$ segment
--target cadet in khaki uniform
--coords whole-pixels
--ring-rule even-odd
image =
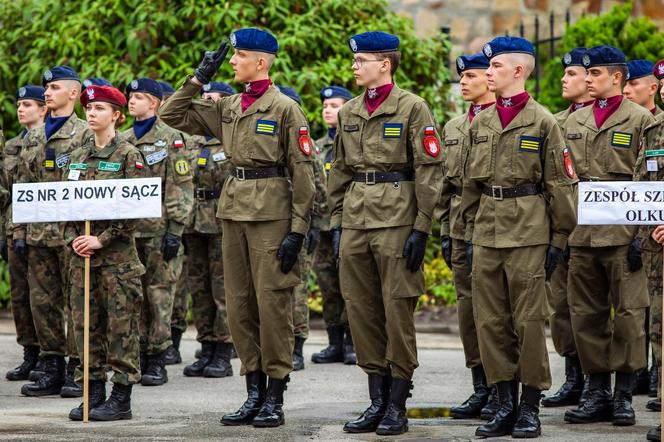
[[[474,392],[463,404],[450,410],[453,418],[477,418],[483,415],[485,419],[490,419],[497,409],[497,396],[493,394],[491,403],[488,408],[490,392],[480,357],[479,347],[473,314],[470,269],[466,264],[466,246],[464,240],[463,222],[459,219],[459,212],[463,182],[463,171],[470,143],[468,136],[471,123],[479,112],[495,103],[495,94],[489,91],[485,71],[489,66],[488,59],[482,53],[459,57],[456,62],[457,72],[460,77],[460,85],[463,99],[471,104],[468,114],[459,116],[446,123],[443,132],[445,163],[440,221],[442,254],[448,266],[453,272],[456,291],[460,332],[467,367],[471,369],[473,382]]]
[[[565,359],[565,381],[555,393],[542,399],[542,407],[552,407],[577,405],[581,399],[584,388],[584,379],[573,336],[567,291],[569,260],[569,249],[567,248],[562,260],[558,264],[550,278],[545,284],[548,302],[552,312],[549,321],[552,339],[557,353]],[[562,125],[573,112],[592,104],[594,100],[590,97],[585,80],[586,71],[582,63],[582,58],[587,48],[578,47],[563,55],[562,62],[565,73],[561,79],[562,87],[562,97],[570,102],[570,107],[554,115],[559,125]]]
[[[162,218],[138,221],[135,231],[138,254],[147,271],[143,277],[143,299],[141,325],[141,356],[146,362],[141,361],[142,385],[162,385],[168,381],[164,358],[164,353],[172,343],[171,336],[171,319],[176,285],[182,271],[184,250],[181,238],[193,209],[193,178],[190,166],[185,154],[184,136],[161,121],[156,115],[161,97],[161,88],[156,81],[146,78],[131,81],[127,88],[130,114],[135,118],[133,126],[124,133],[123,137],[142,152],[146,161],[146,168],[152,177],[161,177],[163,197]]]
[[[654,73],[654,64],[648,60],[639,59],[637,60],[632,60],[627,63],[628,72],[625,85],[623,89],[623,94],[625,98],[645,108],[651,112],[654,117],[664,112],[655,103],[655,98],[658,92],[659,82]]]
[[[529,96],[525,89],[525,82],[535,67],[534,48],[528,40],[514,37],[498,37],[485,45],[482,52],[491,60],[487,73],[489,88],[497,94],[496,105],[484,110],[473,120],[470,130],[471,144],[464,177],[461,207],[467,245],[467,256],[472,264],[472,297],[481,358],[489,384],[496,384],[500,407],[491,421],[475,430],[477,436],[492,437],[510,434],[514,437],[537,437],[542,433],[538,416],[541,391],[550,388],[551,382],[545,336],[545,323],[547,315],[545,284],[563,253],[567,239],[576,222],[574,199],[576,177],[560,128],[551,114]],[[521,400],[517,402],[520,381],[522,388]]]
[[[635,418],[631,403],[635,372],[645,366],[645,340],[644,325],[646,310],[649,304],[645,274],[642,268],[640,240],[635,226],[578,226],[569,238],[570,260],[568,283],[570,308],[574,337],[584,374],[589,374],[589,392],[580,407],[566,412],[565,421],[573,423],[612,421],[616,425],[634,425]],[[586,81],[591,96],[596,100],[593,106],[582,109],[571,115],[563,125],[566,141],[573,156],[579,178],[583,181],[631,181],[639,147],[639,140],[646,126],[653,121],[652,115],[645,109],[623,98],[621,90],[627,70],[624,55],[620,50],[607,46],[599,46],[587,50],[583,57],[583,64],[587,70]],[[615,393],[612,400],[610,381],[612,371],[616,372]]]
[[[140,381],[139,350],[139,323],[142,293],[140,276],[146,271],[138,258],[133,231],[137,220],[111,220],[91,222],[91,235],[85,235],[85,227],[83,222],[68,222],[65,227],[65,240],[74,253],[70,261],[71,299],[78,346],[83,349],[84,331],[84,260],[89,256],[91,271],[90,334],[90,383],[89,416],[91,420],[107,421],[132,418],[130,400],[132,385]],[[142,178],[146,176],[143,156],[134,146],[122,139],[116,129],[125,121],[121,111],[126,104],[126,97],[114,87],[90,85],[79,98],[85,110],[89,129],[94,135],[71,153],[70,163],[62,178],[70,181]],[[107,401],[105,387],[107,366],[113,370],[113,390]],[[70,411],[69,418],[78,421],[83,420],[83,404]],[[78,369],[77,380],[82,381],[82,370]]]
[[[313,353],[312,358],[313,363],[326,363],[343,362],[350,365],[356,364],[356,356],[342,294],[340,289],[337,259],[333,249],[329,207],[326,202],[321,207],[321,213],[320,217],[312,219],[312,225],[320,230],[320,238],[313,264],[318,284],[321,289],[323,300],[323,318],[326,325],[328,337],[328,346],[319,352]],[[323,107],[322,112],[324,121],[328,128],[326,135],[315,142],[318,150],[315,158],[319,168],[323,168],[327,177],[332,164],[334,139],[338,128],[338,112],[346,102],[353,98],[352,93],[343,87],[332,85],[322,89],[320,94]]]
[[[73,381],[75,367],[79,364],[68,301],[67,282],[68,260],[70,253],[65,247],[61,223],[35,223],[27,225],[15,225],[13,232],[13,251],[20,260],[27,256],[29,273],[30,303],[40,348],[40,357],[43,361],[45,374],[34,383],[23,385],[20,393],[31,396],[60,394],[66,397],[82,396],[82,388]],[[49,113],[43,126],[29,131],[23,140],[16,182],[26,183],[60,181],[61,169],[66,168],[72,148],[81,144],[87,135],[85,122],[75,115],[74,106],[79,97],[81,85],[78,74],[70,66],[58,66],[44,72],[42,82],[46,89],[45,100]],[[69,362],[65,372],[64,355],[69,354]]]
[[[358,365],[367,373],[371,405],[358,419],[345,423],[344,432],[373,432],[384,435],[405,433],[408,429],[405,404],[412,388],[412,375],[418,364],[413,314],[419,297],[424,290],[422,266],[427,238],[431,230],[433,214],[442,186],[442,158],[439,138],[431,111],[423,99],[396,86],[392,79],[400,60],[399,37],[382,32],[368,32],[351,37],[349,44],[354,56],[352,66],[358,85],[366,88],[364,94],[349,101],[339,112],[339,132],[335,138],[334,157],[328,182],[329,200],[334,247],[339,250],[341,287],[356,348]]]
[[[39,344],[33,320],[30,302],[27,261],[18,257],[14,251],[11,233],[13,229],[11,221],[11,196],[3,207],[5,233],[0,238],[0,244],[3,259],[7,261],[9,270],[12,312],[16,329],[17,343],[23,347],[23,361],[21,365],[7,372],[6,376],[7,380],[27,380],[30,372],[36,366],[39,354]],[[2,164],[3,170],[1,174],[4,181],[4,186],[8,193],[17,177],[21,149],[24,138],[28,131],[42,126],[47,111],[44,95],[44,88],[36,85],[27,85],[18,89],[17,100],[17,116],[24,129],[18,136],[7,141],[3,152],[4,156]]]
[[[220,141],[215,138],[196,136],[203,141],[194,150],[188,146],[187,152],[194,175],[194,185],[195,203],[192,224],[186,228],[183,238],[187,253],[183,275],[177,285],[184,285],[187,291],[191,293],[193,322],[198,332],[197,340],[202,344],[201,358],[184,368],[184,376],[224,377],[234,375],[230,362],[233,345],[227,321],[222,254],[222,240],[220,224],[216,217],[219,198],[223,184],[232,171],[232,166]],[[236,93],[232,87],[223,82],[212,82],[203,86],[203,99],[215,102],[222,98]]]
[[[272,34],[261,29],[245,28],[232,33],[229,40],[236,50],[230,61],[237,81],[246,83],[243,94],[222,98],[216,102],[192,100],[216,73],[228,50],[226,43],[222,43],[217,51],[206,53],[194,76],[189,78],[162,109],[162,117],[168,124],[193,134],[213,136],[222,141],[227,156],[235,169],[224,185],[217,214],[223,221],[222,245],[229,326],[237,352],[242,362],[241,374],[246,375],[248,399],[237,412],[223,416],[222,423],[229,425],[251,424],[261,427],[272,427],[284,424],[283,396],[292,366],[293,339],[292,305],[293,288],[300,282],[296,261],[308,230],[315,189],[311,156],[313,148],[305,115],[293,100],[279,93],[269,78],[269,71],[278,50],[278,42]],[[265,389],[266,376],[270,381]]]

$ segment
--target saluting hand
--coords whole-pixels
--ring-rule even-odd
[[[84,258],[88,258],[94,255],[94,251],[102,248],[103,247],[97,236],[83,235],[76,238],[72,243],[72,247],[76,254]]]
[[[216,51],[207,51],[194,74],[195,78],[203,85],[211,82],[224,60],[229,49],[228,45],[224,40]]]

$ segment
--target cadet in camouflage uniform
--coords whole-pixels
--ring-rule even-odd
[[[226,155],[234,166],[233,174],[224,184],[217,214],[223,221],[223,237],[222,244],[229,324],[236,350],[242,362],[241,374],[246,375],[247,399],[238,411],[222,416],[222,423],[229,425],[251,424],[258,427],[276,427],[284,424],[283,395],[292,367],[293,339],[292,304],[293,289],[300,281],[296,262],[308,230],[315,189],[311,159],[313,148],[306,117],[296,103],[278,92],[269,78],[269,71],[278,50],[278,42],[270,32],[254,28],[243,28],[232,33],[229,38],[236,51],[230,61],[237,81],[246,83],[244,93],[222,98],[215,103],[193,99],[217,72],[229,48],[224,42],[216,51],[207,52],[193,77],[188,77],[181,89],[176,92],[162,110],[162,116],[167,123],[193,134],[213,136],[222,141]]]
[[[187,253],[183,275],[179,281],[191,293],[193,322],[198,332],[197,341],[202,344],[201,356],[198,360],[184,368],[184,376],[226,377],[234,375],[230,361],[233,345],[227,321],[221,242],[221,223],[215,218],[223,184],[230,174],[232,166],[226,155],[221,142],[215,138],[195,136],[201,139],[194,149],[188,145],[186,150],[194,176],[194,187],[195,202],[192,223],[186,228],[183,238]],[[235,94],[235,90],[224,82],[212,82],[203,86],[203,98],[214,102],[223,97]]]
[[[65,247],[61,223],[34,223],[27,225],[15,225],[13,232],[13,247],[15,255],[23,259],[27,252],[29,274],[30,303],[40,348],[40,357],[44,362],[45,374],[34,383],[23,385],[20,393],[31,396],[59,394],[66,397],[82,396],[82,388],[73,381],[75,367],[79,364],[68,302],[67,277],[69,252]],[[60,181],[61,173],[68,163],[70,153],[74,146],[80,146],[87,135],[85,122],[75,115],[74,106],[79,97],[81,85],[78,74],[70,66],[58,66],[44,72],[42,82],[46,89],[45,98],[49,113],[43,126],[29,131],[24,139],[19,161],[17,182],[28,183]],[[65,372],[64,355],[69,353],[69,363]]]
[[[328,363],[343,362],[350,365],[356,364],[356,356],[343,298],[340,288],[337,260],[332,247],[332,236],[330,230],[330,213],[329,208],[326,203],[321,209],[321,216],[312,219],[312,225],[320,230],[320,238],[313,265],[321,291],[323,299],[323,318],[326,325],[328,337],[328,346],[322,350],[312,355],[312,361],[316,363]],[[350,91],[342,87],[332,85],[322,89],[320,94],[323,107],[322,112],[324,121],[328,128],[326,136],[316,140],[317,152],[315,160],[325,172],[327,177],[333,160],[333,147],[338,125],[338,114],[343,105],[353,97]]]
[[[549,321],[552,339],[557,353],[565,359],[565,381],[555,393],[542,399],[542,406],[551,407],[577,405],[581,399],[584,385],[584,379],[572,330],[570,311],[568,301],[568,289],[569,250],[567,247],[562,259],[545,285],[549,307],[552,312]],[[572,113],[584,107],[591,105],[594,101],[588,92],[585,80],[586,71],[582,63],[582,58],[587,48],[578,47],[563,55],[562,62],[564,70],[564,75],[561,80],[562,86],[562,97],[570,102],[570,106],[554,116],[561,127]]]
[[[487,383],[485,371],[481,360],[474,318],[472,300],[471,275],[470,269],[466,262],[466,246],[464,240],[464,224],[459,217],[459,213],[463,183],[463,172],[470,144],[469,133],[471,123],[478,113],[495,103],[495,95],[489,90],[485,71],[489,66],[488,59],[481,53],[457,58],[456,64],[463,99],[471,104],[468,114],[459,116],[446,123],[442,134],[445,152],[445,170],[440,210],[441,238],[442,255],[453,274],[457,297],[458,319],[462,343],[467,367],[471,369],[474,393],[461,405],[453,408],[449,412],[453,418],[476,418],[491,419],[498,407],[495,387],[491,390]]]
[[[142,297],[141,276],[146,272],[138,257],[134,236],[135,220],[91,221],[91,236],[85,236],[85,222],[66,222],[65,240],[74,252],[70,261],[71,298],[78,347],[83,348],[84,338],[84,310],[85,306],[84,285],[85,258],[90,257],[90,267],[89,392],[89,416],[91,420],[107,421],[132,418],[130,402],[132,385],[140,381],[139,342],[139,321]],[[126,97],[114,87],[90,85],[79,98],[85,110],[89,129],[94,135],[71,153],[68,170],[63,171],[63,180],[75,181],[138,178],[147,177],[143,155],[133,145],[122,139],[116,129],[125,121],[121,111],[126,104]],[[112,377],[113,391],[106,401],[105,381],[108,367],[114,372]],[[72,409],[68,418],[79,421],[83,419],[83,403],[79,407]],[[82,382],[82,370],[78,368],[77,380]]]
[[[193,179],[190,166],[185,154],[184,135],[163,123],[156,115],[161,97],[161,88],[156,81],[146,78],[131,81],[126,90],[129,97],[129,112],[135,119],[132,127],[124,133],[123,137],[143,153],[150,176],[161,178],[163,195],[162,218],[139,221],[135,229],[136,241],[139,256],[147,271],[142,279],[143,287],[143,301],[141,319],[141,368],[143,375],[140,383],[147,386],[162,385],[168,381],[164,358],[164,353],[172,343],[171,336],[171,319],[176,285],[182,270],[184,251],[181,238],[193,209]]]
[[[525,92],[525,83],[535,66],[534,47],[528,40],[516,37],[497,37],[483,47],[483,53],[491,60],[487,73],[489,89],[496,93],[497,104],[481,112],[473,121],[470,128],[471,143],[464,173],[461,207],[461,215],[465,224],[466,256],[472,267],[472,299],[481,358],[489,384],[496,384],[500,407],[490,421],[476,429],[475,436],[492,437],[508,435],[519,438],[540,436],[539,407],[541,392],[549,388],[551,381],[544,326],[548,315],[545,285],[563,254],[568,237],[577,222],[574,202],[576,175],[560,129],[553,116]],[[518,399],[519,383],[522,387],[521,400]]]
[[[9,270],[11,298],[11,308],[15,326],[18,344],[23,346],[23,364],[7,372],[6,376],[7,380],[27,380],[30,372],[36,366],[39,354],[39,344],[33,320],[30,302],[27,261],[17,256],[14,251],[11,234],[13,227],[11,220],[11,196],[2,208],[5,222],[0,225],[0,230],[5,229],[0,239],[0,247],[2,251],[2,257],[7,261]],[[47,110],[44,95],[44,88],[36,85],[29,85],[19,88],[17,96],[17,116],[24,129],[18,136],[7,141],[3,151],[4,155],[2,163],[3,171],[0,175],[4,182],[4,187],[9,191],[17,177],[21,148],[25,136],[29,130],[35,129],[43,125]]]
[[[349,101],[338,114],[340,133],[335,137],[334,159],[330,172],[328,187],[334,248],[339,251],[341,287],[356,348],[358,364],[368,376],[371,404],[359,418],[345,424],[344,431],[356,433],[374,431],[380,435],[401,434],[407,431],[406,402],[412,388],[412,376],[418,364],[414,320],[414,312],[419,296],[425,291],[422,264],[436,204],[442,188],[442,158],[439,138],[432,113],[423,99],[396,86],[392,80],[400,61],[399,37],[382,32],[366,32],[353,37],[348,41],[353,54],[352,69],[359,85],[366,88],[364,94]]]

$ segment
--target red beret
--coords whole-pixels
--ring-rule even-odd
[[[106,102],[122,107],[126,106],[127,102],[126,98],[123,93],[114,87],[108,86],[101,86],[91,85],[84,90],[80,97],[80,102],[85,108],[89,102]]]
[[[664,58],[656,63],[653,69],[653,74],[658,80],[662,80],[664,77]]]

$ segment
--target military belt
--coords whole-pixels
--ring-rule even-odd
[[[360,182],[370,185],[378,183],[409,181],[414,181],[414,175],[412,171],[383,172],[373,171],[368,171],[366,172],[359,172],[354,174],[353,181]]]
[[[198,188],[196,189],[195,190],[195,196],[197,200],[210,200],[218,198],[220,196],[220,192],[219,191],[215,189],[202,188]]]
[[[514,187],[491,186],[487,185],[483,185],[483,193],[491,197],[495,200],[502,200],[505,198],[511,198],[527,196],[536,195],[541,193],[540,186],[533,184]]]
[[[233,170],[232,175],[239,180],[248,180],[269,178],[276,177],[286,177],[287,175],[285,167],[279,166],[269,167],[252,169],[241,167],[237,167]]]

